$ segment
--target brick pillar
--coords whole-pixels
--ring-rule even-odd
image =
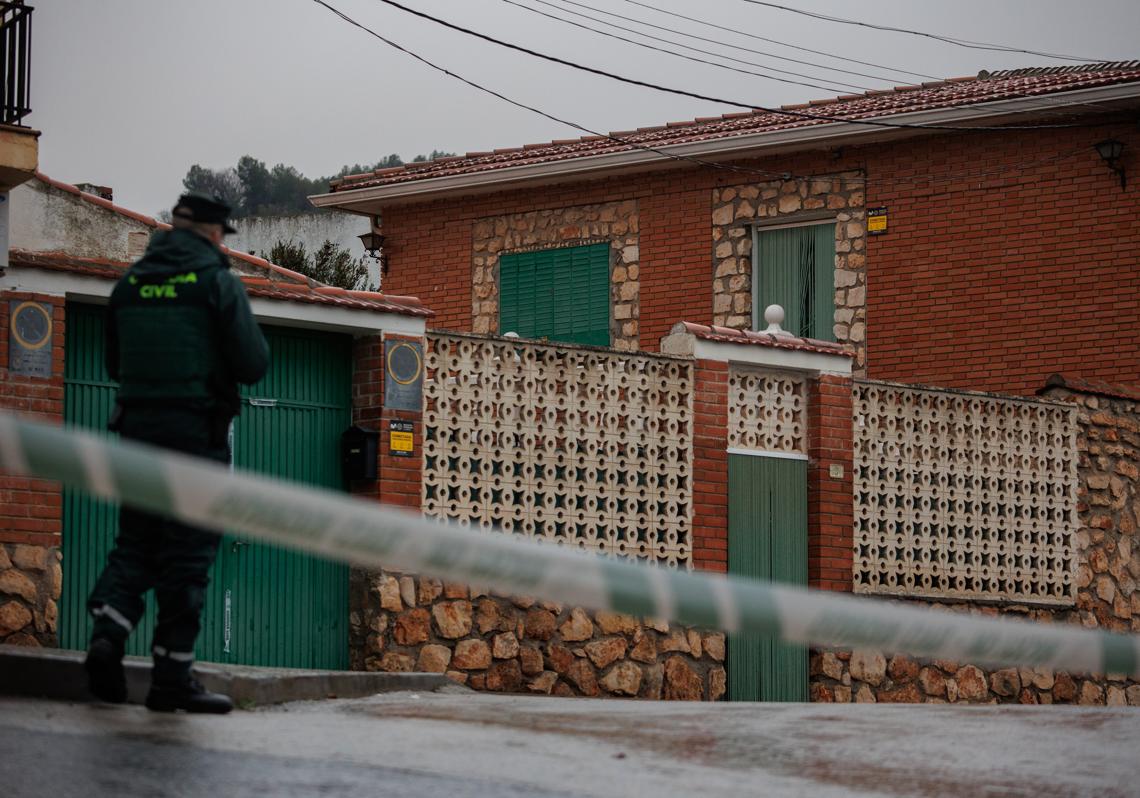
[[[369,429],[380,431],[383,394],[383,341],[380,335],[356,338],[353,348],[352,420],[354,424]],[[350,492],[354,495],[375,498],[379,497],[379,482],[355,482],[350,485]]]
[[[354,344],[353,401],[353,424],[379,432],[377,482],[352,483],[351,491],[354,495],[417,510],[421,508],[423,447],[422,411],[392,410],[384,407],[384,340],[401,339],[426,343],[422,337],[385,334],[357,339]],[[368,657],[378,653],[376,641],[384,639],[376,626],[382,616],[387,624],[387,616],[379,615],[371,598],[376,574],[370,570],[353,568],[350,575],[350,613],[349,640],[350,668],[364,671]],[[411,457],[393,456],[389,444],[389,421],[410,421],[413,426],[414,449]]]
[[[60,548],[62,533],[62,494],[58,482],[12,477],[0,474],[0,611],[0,643],[57,646],[56,624],[61,583]],[[18,292],[1,292],[0,297],[0,408],[57,424],[63,421],[65,310],[65,301],[62,297]],[[13,376],[9,371],[10,310],[14,301],[36,301],[49,307],[52,320],[50,377]]]
[[[808,546],[809,585],[815,588],[838,591],[850,591],[852,583],[853,553],[853,488],[852,379],[847,376],[824,374],[811,381],[809,401]],[[832,468],[842,471],[839,476],[831,476]]]
[[[727,449],[728,407],[728,362],[696,359],[694,366],[694,408],[693,421],[694,457],[692,473],[694,510],[693,515],[693,563],[697,569],[727,573],[728,559],[728,460]]]

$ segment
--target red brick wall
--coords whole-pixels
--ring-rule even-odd
[[[2,292],[0,296],[0,407],[51,422],[62,423],[63,417],[64,337],[65,333],[65,303],[62,297],[16,292]],[[61,545],[62,500],[59,483],[0,475],[0,543],[25,544],[48,547]],[[48,378],[13,376],[8,372],[10,322],[9,313],[11,300],[34,300],[51,306],[53,319],[52,352],[52,376]]]
[[[384,343],[380,335],[355,340],[354,346],[353,401],[353,422],[363,427],[377,430],[380,434],[378,453],[378,482],[359,482],[352,486],[352,494],[374,498],[386,503],[417,509],[421,506],[422,456],[422,416],[420,412],[392,410],[383,407],[384,391]],[[412,421],[414,427],[414,451],[412,457],[399,457],[391,455],[389,447],[388,424],[392,420]],[[387,335],[388,339],[423,341],[418,337]]]
[[[1120,382],[1140,383],[1140,191],[1131,186],[1126,193],[1093,149],[1094,142],[1114,136],[1128,145],[1125,167],[1136,173],[1140,134],[1134,124],[1058,131],[951,136],[899,142],[867,150],[867,205],[889,208],[889,234],[868,238],[868,376],[878,379],[1022,394],[1033,393],[1050,373]],[[980,180],[944,180],[954,174],[1006,169],[1021,166]],[[939,182],[933,184],[900,182],[924,174]]]
[[[818,153],[738,164],[779,173],[808,174],[864,170],[868,177],[866,207],[887,206],[890,232],[868,239],[868,377],[1023,394],[1036,390],[1050,372],[1120,382],[1140,382],[1140,272],[1136,252],[1140,251],[1140,189],[1122,190],[1091,145],[1111,135],[1127,143],[1125,166],[1140,178],[1140,134],[1132,124],[1047,131],[940,135],[844,149],[840,156]],[[711,188],[771,179],[722,170],[680,168],[672,171],[391,208],[383,216],[392,268],[384,287],[393,293],[418,295],[439,313],[432,323],[442,329],[471,329],[471,228],[473,220],[484,216],[630,199],[638,200],[640,213],[641,347],[652,351],[672,324],[681,319],[710,324],[712,315]]]
[[[728,564],[728,461],[726,452],[728,419],[728,363],[698,359],[694,367],[693,437],[694,441],[693,476],[693,563],[697,569],[726,572]]]
[[[809,585],[821,589],[843,591],[851,591],[853,559],[852,484],[853,451],[852,428],[852,382],[850,378],[831,375],[823,375],[811,382],[809,399],[808,544]],[[832,477],[829,472],[833,465],[842,469],[842,476]]]

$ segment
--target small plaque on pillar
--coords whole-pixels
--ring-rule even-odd
[[[9,347],[8,367],[10,375],[16,375],[47,378],[52,377],[52,339],[53,327],[51,307],[35,301],[12,300],[10,304]]]
[[[422,412],[423,348],[421,341],[413,341],[396,339],[384,341],[385,394],[384,407],[391,410],[406,410],[416,412]]]

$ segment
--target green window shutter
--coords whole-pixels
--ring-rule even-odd
[[[554,341],[604,346],[610,346],[610,246],[602,244],[501,255],[499,265],[500,311],[500,333],[515,332],[526,338],[547,338]]]
[[[834,342],[834,292],[835,226],[833,222],[822,224],[765,230],[757,227],[754,234],[754,276],[753,317],[757,329],[761,329],[764,309],[770,304],[780,304],[785,310],[784,329],[799,336]]]

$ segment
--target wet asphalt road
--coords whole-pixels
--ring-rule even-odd
[[[1094,796],[1112,798],[1140,795],[1140,710],[1132,708],[690,704],[543,698],[446,692],[434,694],[393,693],[367,699],[300,703],[218,717],[156,714],[139,707],[80,704],[0,697],[0,793],[4,798],[94,796],[418,796],[452,798],[471,796],[812,796]]]

